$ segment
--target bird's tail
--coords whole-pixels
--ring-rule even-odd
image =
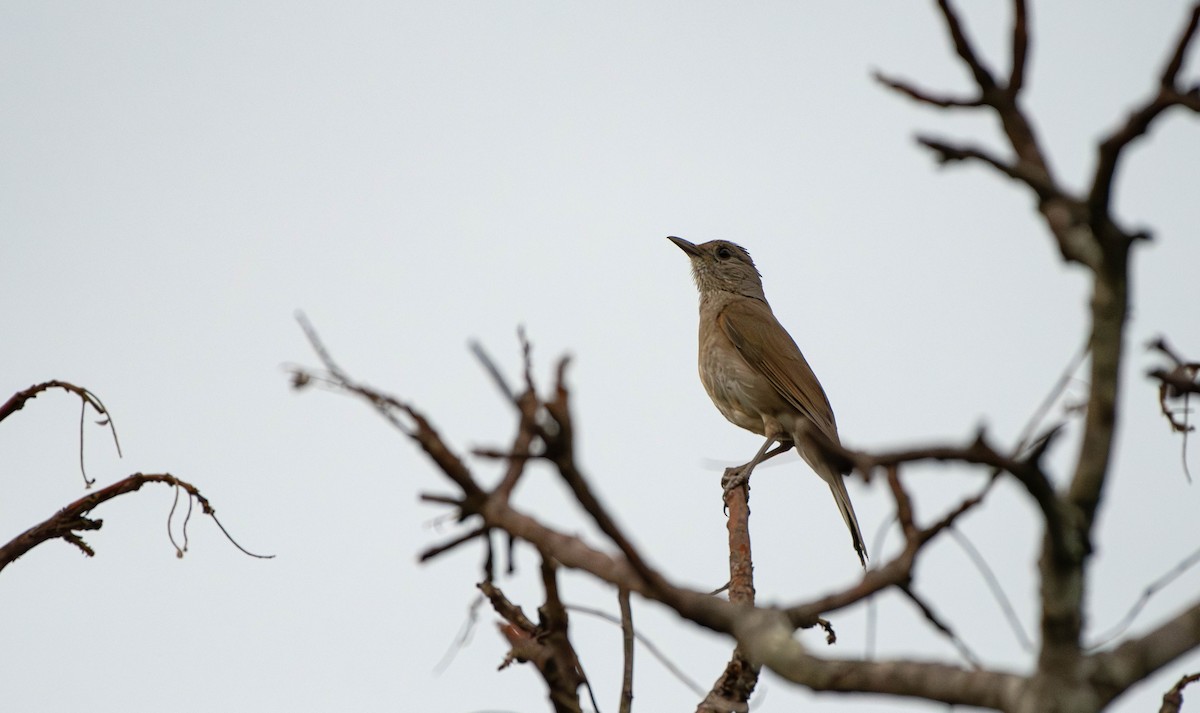
[[[844,476],[831,468],[825,468],[826,472],[820,473],[828,483],[840,512],[850,532],[854,548],[864,569],[868,557],[864,541],[851,500],[844,482]]]

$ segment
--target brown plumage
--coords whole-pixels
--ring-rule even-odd
[[[718,240],[696,245],[677,237],[669,238],[691,258],[693,273],[700,294],[699,369],[701,381],[714,404],[730,422],[767,438],[753,459],[743,467],[740,476],[744,480],[758,463],[795,446],[804,460],[828,484],[851,535],[853,545],[864,567],[867,555],[860,528],[841,473],[814,449],[803,447],[799,432],[807,426],[815,427],[825,438],[840,444],[834,415],[826,394],[793,339],[774,316],[763,291],[761,277],[747,251],[734,243]],[[776,442],[780,447],[767,453]]]

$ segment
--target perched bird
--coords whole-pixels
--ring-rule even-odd
[[[795,446],[803,459],[828,484],[851,535],[854,548],[865,568],[867,553],[857,519],[840,471],[814,447],[804,445],[802,429],[813,428],[833,443],[840,443],[833,411],[822,387],[793,339],[775,317],[765,297],[760,275],[746,249],[721,239],[698,245],[674,236],[668,238],[689,256],[700,297],[699,346],[699,375],[708,395],[727,421],[767,438],[752,460],[740,468],[737,479],[743,483],[757,464]]]

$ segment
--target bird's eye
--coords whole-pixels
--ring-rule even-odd
[[[732,251],[726,247],[720,247],[716,252],[717,257],[723,260],[731,258],[733,255]]]

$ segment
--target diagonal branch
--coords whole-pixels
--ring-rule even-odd
[[[1200,112],[1200,88],[1194,87],[1189,90],[1182,90],[1177,85],[1177,78],[1187,52],[1200,24],[1200,2],[1192,6],[1190,15],[1160,76],[1158,91],[1152,98],[1134,110],[1122,125],[1099,144],[1097,163],[1088,200],[1088,204],[1094,215],[1107,217],[1109,213],[1113,186],[1119,162],[1125,149],[1136,140],[1147,133],[1155,119],[1172,106],[1183,106],[1195,112]]]
[[[966,146],[956,146],[931,137],[919,136],[916,141],[935,152],[938,163],[943,165],[955,162],[973,160],[983,162],[1011,179],[1024,183],[1034,191],[1041,200],[1052,200],[1060,195],[1059,189],[1049,181],[1043,171],[1033,170],[1028,164],[1022,163],[1011,164],[997,158],[982,148]]]
[[[302,369],[293,369],[293,386],[297,389],[303,388],[314,381],[326,383],[332,388],[355,394],[369,402],[381,416],[397,429],[418,443],[435,464],[461,488],[466,499],[476,506],[484,497],[484,492],[462,460],[450,449],[430,423],[421,413],[394,397],[383,393],[355,381],[336,362],[311,324],[303,314],[297,314],[297,319],[312,347],[327,370],[327,374],[313,374]],[[401,413],[413,422],[411,426],[400,420]]]
[[[936,0],[952,39],[956,52],[971,72],[977,84],[983,92],[984,101],[988,101],[988,95],[996,89],[997,84],[995,79],[979,57],[967,36],[959,18],[948,0]]]
[[[877,70],[873,74],[874,79],[889,88],[917,102],[931,105],[941,108],[978,108],[985,105],[982,99],[977,97],[972,99],[935,94],[906,81],[885,74]]]
[[[1127,641],[1113,650],[1095,654],[1087,658],[1087,675],[1100,691],[1110,691],[1112,697],[1152,674],[1200,645],[1200,602],[1196,602],[1145,635]]]
[[[545,457],[554,464],[580,504],[600,528],[618,547],[641,579],[651,588],[661,592],[660,596],[671,597],[673,588],[658,571],[651,567],[620,528],[595,494],[574,459],[573,427],[568,403],[569,393],[565,383],[565,370],[569,359],[563,358],[558,364],[554,400],[545,403],[546,409],[557,427],[553,429],[541,428],[540,434],[545,445]]]
[[[980,670],[982,666],[977,656],[953,630],[932,608],[927,602],[913,591],[910,585],[905,584],[898,587],[901,592],[917,607],[927,621],[950,641],[973,669]]]
[[[981,430],[971,444],[965,447],[937,446],[900,450],[888,453],[874,454],[853,451],[830,441],[810,429],[804,434],[809,443],[823,452],[834,461],[868,475],[877,468],[887,468],[902,464],[929,460],[984,465],[1010,473],[1023,485],[1041,511],[1046,522],[1047,531],[1056,553],[1061,555],[1067,551],[1067,527],[1064,520],[1063,506],[1046,475],[1041,469],[1038,460],[1048,447],[1055,432],[1048,434],[1042,444],[1026,458],[1018,460],[1000,453],[988,443],[985,433]]]
[[[792,606],[783,611],[795,627],[807,627],[818,623],[821,615],[844,608],[868,598],[890,587],[907,586],[911,581],[918,554],[922,548],[944,531],[950,530],[956,521],[981,503],[995,482],[993,477],[973,496],[966,499],[939,520],[925,528],[918,527],[913,519],[911,501],[900,482],[895,463],[888,467],[888,482],[897,503],[897,516],[905,537],[905,547],[890,562],[867,571],[859,582],[848,588],[806,603]]]

